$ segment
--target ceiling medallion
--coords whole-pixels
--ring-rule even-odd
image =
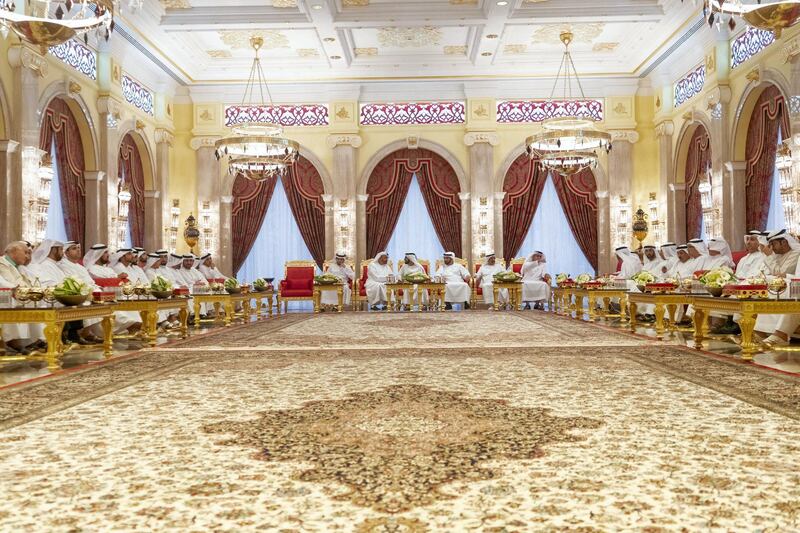
[[[779,38],[783,30],[796,24],[800,21],[800,0],[704,0],[704,14],[710,26],[716,24],[720,27],[727,16],[727,24],[732,32],[736,25],[733,17],[741,17],[751,26],[761,29],[774,32],[775,38]]]
[[[537,158],[545,168],[561,175],[568,176],[587,168],[596,166],[598,157],[597,151],[602,149],[607,151],[611,150],[611,135],[596,128],[593,120],[576,116],[555,117],[544,121],[542,131],[527,138],[526,142],[528,155],[532,158]],[[563,71],[563,100],[586,99],[569,50],[569,45],[572,41],[573,35],[569,32],[561,32],[560,39],[566,47],[549,101],[552,102]],[[572,86],[573,77],[580,92],[573,95]]]
[[[60,45],[78,35],[83,34],[84,40],[88,40],[87,31],[97,30],[99,35],[107,40],[114,27],[114,2],[110,0],[40,0],[0,0],[0,35],[5,39],[10,29],[22,40],[34,46],[39,47],[44,55],[49,47]]]
[[[217,159],[227,158],[229,173],[242,175],[252,180],[261,180],[278,175],[282,175],[298,158],[299,144],[283,137],[283,129],[281,125],[262,120],[249,120],[251,121],[231,125],[231,134],[215,143],[215,155]],[[264,44],[263,37],[251,37],[251,45],[255,52],[255,56],[242,101],[241,107],[261,107],[272,106],[272,100],[260,62],[259,51]],[[255,102],[256,90],[260,93],[261,101]],[[268,105],[264,98],[265,92],[268,98]]]

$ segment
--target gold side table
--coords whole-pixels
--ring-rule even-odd
[[[598,318],[607,318],[619,317],[622,322],[627,322],[627,295],[628,293],[626,289],[614,289],[600,288],[596,289],[576,288],[571,290],[575,298],[576,318],[582,319],[584,313],[588,312],[589,317],[589,321],[594,321]],[[620,302],[620,314],[615,314],[609,313],[610,300],[614,298],[618,298]],[[599,315],[595,312],[598,301],[603,302],[603,308]],[[588,303],[588,311],[584,308],[583,304],[584,298]]]
[[[257,320],[262,320],[262,315],[263,301],[266,300],[267,304],[268,318],[273,317],[273,306],[274,290],[268,290],[259,292],[257,291],[250,292],[249,295],[256,303],[255,314]]]
[[[188,338],[188,299],[185,297],[174,297],[165,299],[119,300],[112,304],[115,311],[130,311],[139,313],[142,320],[142,329],[144,340],[151,346],[155,346],[157,339],[157,316],[159,311],[178,310],[181,338]]]
[[[232,303],[231,295],[227,294],[196,294],[192,296],[194,301],[195,325],[195,329],[199,330],[202,323],[217,323],[221,320],[219,311],[223,308],[225,312],[223,322],[225,327],[230,327],[234,312],[233,301]],[[209,304],[213,305],[215,312],[215,317],[211,319],[200,319],[201,304]]]
[[[521,310],[522,304],[522,282],[505,282],[493,281],[494,310],[499,312],[500,308],[498,298],[499,292],[504,289],[508,291],[508,298],[511,309],[517,311]]]
[[[331,292],[336,291],[338,300],[338,305],[337,307],[338,313],[342,313],[344,308],[343,301],[343,296],[344,292],[343,289],[344,285],[342,283],[328,284],[322,284],[314,283],[313,290],[313,297],[314,313],[319,313],[321,305],[321,296],[323,292]]]
[[[638,306],[652,304],[654,308],[656,336],[657,340],[662,340],[666,329],[664,322],[665,317],[668,317],[669,328],[672,332],[676,329],[675,324],[677,309],[679,305],[691,305],[694,300],[695,294],[678,292],[668,293],[652,293],[630,292],[628,294],[630,322],[630,331],[634,333],[638,324],[637,317]]]
[[[445,312],[445,298],[446,284],[443,282],[428,281],[428,282],[417,284],[418,295],[417,293],[418,303],[417,310],[419,313],[421,299],[420,296],[422,290],[428,291],[429,304],[429,308],[441,312]]]

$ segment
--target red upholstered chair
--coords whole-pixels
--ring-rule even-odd
[[[514,272],[521,275],[522,273],[522,268],[526,260],[525,256],[520,258],[516,258],[512,259],[511,263],[512,269]]]
[[[284,279],[280,281],[277,303],[279,309],[282,301],[284,306],[284,311],[286,313],[289,301],[313,301],[313,290],[314,276],[316,272],[316,263],[312,261],[289,261],[285,263],[285,270]]]
[[[471,306],[475,308],[479,300],[483,303],[483,291],[481,287],[477,282],[477,275],[483,263],[474,263],[473,267],[472,278],[471,282],[472,288],[472,297]],[[499,260],[501,266],[505,269],[506,265],[505,260]]]
[[[356,281],[354,290],[352,295],[353,309],[357,311],[362,311],[364,304],[367,300],[365,285],[367,280],[368,268],[372,260],[363,260],[360,265],[361,271],[361,276]]]

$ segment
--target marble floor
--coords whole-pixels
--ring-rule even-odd
[[[476,312],[428,315],[346,314],[296,314],[204,335],[0,389],[0,531],[310,531],[397,532],[450,531],[791,531],[800,528],[800,480],[795,459],[800,456],[800,379],[730,357],[705,354],[668,341],[659,343],[621,330],[537,312],[504,313]]]

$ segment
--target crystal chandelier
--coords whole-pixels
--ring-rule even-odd
[[[606,132],[598,130],[591,119],[573,115],[569,116],[551,118],[544,121],[542,131],[527,138],[526,142],[528,155],[532,158],[538,158],[544,167],[560,175],[569,176],[587,168],[596,166],[598,157],[597,151],[602,149],[608,152],[611,148],[611,136]],[[572,81],[573,77],[580,91],[580,99],[586,99],[569,50],[573,37],[572,32],[561,32],[560,39],[565,46],[565,51],[549,100],[552,101],[563,73],[563,100],[573,100]]]
[[[49,47],[59,45],[82,33],[87,40],[87,32],[94,29],[107,40],[114,27],[114,1],[107,0],[0,0],[0,33],[4,39],[10,29],[24,41],[40,48],[44,54]]]
[[[215,143],[215,155],[217,159],[227,158],[229,174],[241,174],[250,179],[259,180],[282,174],[298,159],[299,144],[283,137],[283,127],[266,120],[251,120],[243,123],[231,125],[231,134]],[[259,51],[263,44],[263,37],[251,37],[250,43],[255,52],[255,56],[242,101],[242,107],[266,107],[265,92],[271,107],[272,99],[260,64]],[[260,96],[260,103],[255,103],[256,87]]]
[[[720,27],[727,17],[727,24],[732,32],[736,26],[735,17],[742,17],[749,25],[760,29],[774,32],[775,37],[779,38],[783,30],[796,24],[800,18],[800,0],[703,0],[703,13],[711,27],[716,23]]]

